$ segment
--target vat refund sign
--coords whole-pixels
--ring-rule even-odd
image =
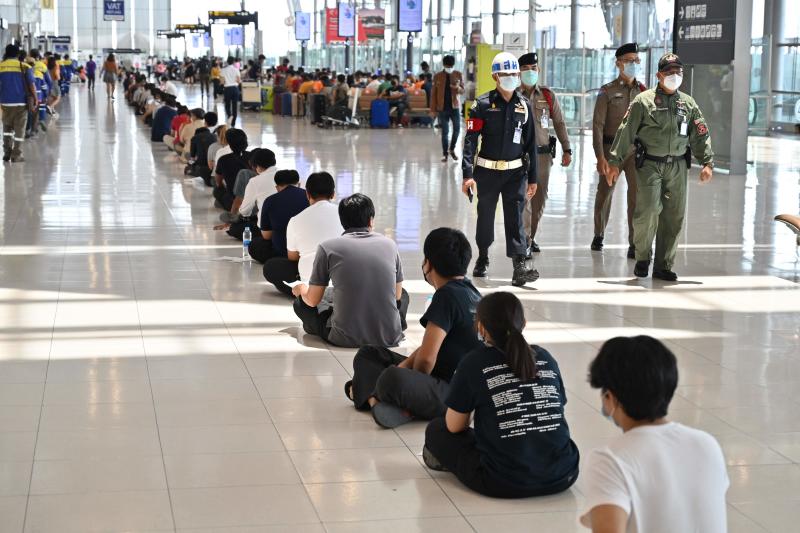
[[[124,11],[125,13],[124,4],[124,0],[103,0],[103,17],[104,21],[125,21]]]

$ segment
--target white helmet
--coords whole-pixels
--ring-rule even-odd
[[[517,58],[513,54],[506,52],[501,52],[496,55],[493,60],[491,70],[492,74],[501,73],[519,73],[520,71]]]

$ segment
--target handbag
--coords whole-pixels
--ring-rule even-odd
[[[21,60],[20,63],[20,71],[22,78],[23,85],[25,89],[26,97],[26,103],[28,111],[32,113],[36,112],[38,105],[38,99],[35,92],[27,81],[25,74],[25,66]]]

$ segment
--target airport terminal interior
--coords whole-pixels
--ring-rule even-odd
[[[591,450],[606,446],[623,433],[601,410],[601,393],[587,382],[588,367],[607,339],[648,334],[663,342],[677,357],[679,381],[666,418],[712,435],[721,448],[730,484],[724,498],[730,533],[789,533],[800,523],[800,230],[775,220],[778,215],[800,216],[800,7],[792,0],[485,0],[425,0],[418,3],[421,29],[410,43],[400,26],[414,22],[416,2],[245,1],[97,2],[86,0],[0,1],[2,43],[70,55],[78,67],[93,53],[98,73],[94,91],[75,70],[53,111],[42,111],[48,129],[19,143],[25,160],[0,165],[0,532],[460,532],[590,532],[579,520],[589,501],[585,470]],[[436,74],[449,53],[468,84],[462,105],[495,86],[489,74],[493,55],[505,50],[516,57],[537,50],[542,83],[551,86],[563,110],[574,157],[564,168],[559,144],[532,263],[541,276],[534,282],[512,287],[512,263],[505,254],[502,206],[498,206],[488,277],[471,280],[482,295],[511,291],[524,305],[526,341],[544,347],[558,362],[566,394],[565,419],[582,458],[577,482],[558,494],[512,499],[485,497],[464,486],[452,473],[428,469],[423,454],[427,421],[417,419],[390,430],[377,426],[369,412],[356,410],[341,389],[352,376],[355,349],[337,347],[305,332],[288,299],[265,281],[260,263],[243,258],[242,242],[217,229],[221,216],[210,187],[184,173],[185,164],[160,141],[151,141],[151,128],[126,100],[121,74],[112,100],[99,70],[110,52],[126,72],[140,71],[158,88],[156,61],[165,64],[180,103],[227,116],[222,97],[202,95],[200,84],[186,81],[184,59],[241,57],[243,81],[248,60],[264,55],[256,83],[269,98],[283,59],[307,72],[420,74],[422,61]],[[409,304],[405,338],[395,350],[407,356],[423,342],[421,321],[435,289],[423,277],[423,243],[430,231],[445,226],[465,232],[476,258],[477,205],[461,193],[464,120],[454,159],[441,162],[440,129],[423,111],[401,127],[370,128],[370,119],[354,112],[343,123],[321,128],[310,116],[276,115],[266,101],[240,108],[236,127],[245,130],[250,148],[272,149],[279,169],[297,169],[303,183],[312,172],[327,171],[336,179],[336,201],[361,192],[375,202],[374,231],[393,239],[400,254]],[[616,79],[615,49],[633,40],[639,43],[639,79],[650,88],[664,52],[686,50],[684,86],[706,115],[717,156],[712,180],[701,184],[696,160],[688,172],[686,213],[673,268],[680,278],[673,282],[635,277],[628,249],[625,178],[617,184],[602,252],[590,250],[598,176],[592,141],[592,111],[602,85]],[[692,42],[673,37],[692,6],[693,14],[736,34],[716,43],[713,28]],[[336,10],[362,11],[356,43],[330,33],[347,23]],[[210,31],[160,38],[156,31],[196,22]],[[688,60],[712,50],[731,57],[705,64]],[[233,12],[261,15],[238,26],[222,20]],[[307,41],[296,40],[301,18],[312,25]]]

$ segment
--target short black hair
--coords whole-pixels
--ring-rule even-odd
[[[451,67],[455,65],[455,60],[454,56],[450,55],[445,55],[442,60],[443,65],[447,67]]]
[[[191,112],[192,116],[196,119],[203,119],[205,115],[205,111],[201,108],[193,108]]]
[[[246,149],[248,145],[248,141],[246,133],[243,130],[235,128],[230,128],[227,132],[226,139],[229,146],[234,154],[242,154]]]
[[[227,63],[228,65],[232,65],[234,62],[234,58],[231,56],[230,55],[227,59]]]
[[[340,83],[341,83],[345,82],[346,78],[343,74],[339,74],[337,77],[337,81]]]
[[[589,364],[589,382],[592,387],[613,393],[628,416],[638,421],[653,421],[666,415],[678,381],[677,358],[661,341],[649,336],[642,335],[633,337],[619,337],[613,338],[604,343],[595,359]]]
[[[210,127],[216,126],[218,122],[218,116],[216,112],[210,111],[211,112],[206,112],[203,118],[204,118],[205,123]]]
[[[297,185],[300,181],[299,173],[293,169],[289,170],[285,169],[284,170],[280,170],[275,173],[274,179],[276,186],[291,185]]]
[[[330,199],[335,195],[335,182],[333,177],[327,172],[321,172],[312,173],[307,179],[305,187],[308,194],[313,200]]]
[[[251,163],[253,167],[260,167],[264,169],[267,169],[276,165],[276,158],[274,152],[268,149],[263,148],[259,148],[252,151]]]
[[[179,105],[177,111],[178,114],[187,114],[189,113],[189,109],[184,105]]]
[[[340,202],[338,210],[339,216],[343,229],[347,230],[355,228],[367,228],[370,224],[370,220],[375,217],[375,209],[372,200],[367,196],[361,193],[356,193],[345,198]]]
[[[465,276],[472,257],[472,251],[469,241],[460,230],[443,227],[431,231],[426,238],[423,247],[424,256],[440,276],[447,277]]]

